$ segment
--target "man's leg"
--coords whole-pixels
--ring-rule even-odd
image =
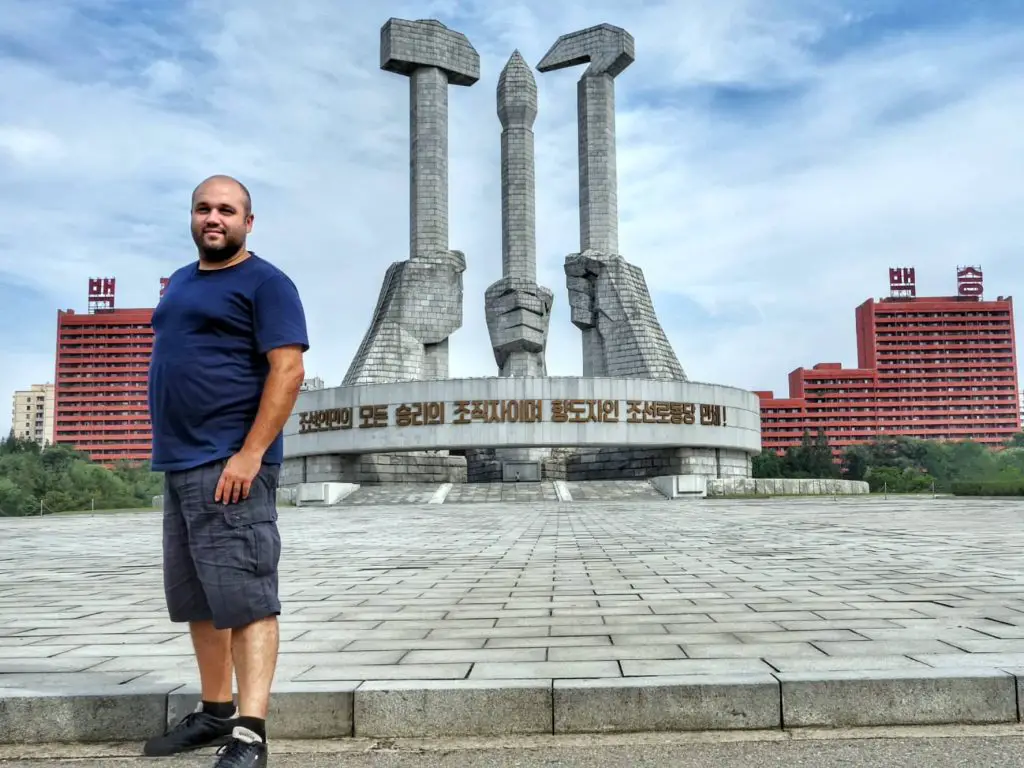
[[[231,632],[231,647],[239,695],[239,716],[236,722],[236,750],[249,750],[252,760],[265,760],[266,720],[278,653],[279,637],[277,618],[281,609],[278,592],[278,567],[281,551],[281,540],[277,525],[276,493],[279,468],[265,465],[252,483],[249,497],[230,504],[217,503],[213,497],[225,461],[219,461],[207,466],[201,481],[204,512],[196,517],[191,541],[194,562],[211,608],[214,628]]]
[[[277,616],[269,616],[232,631],[232,649],[237,677],[239,698],[239,712],[241,719],[255,718],[265,722],[268,714],[270,693],[275,673],[279,647],[279,630]]]
[[[221,717],[230,717],[235,711],[232,696],[233,671],[230,632],[216,629],[213,623],[213,614],[192,558],[190,529],[202,500],[200,483],[202,468],[174,474],[174,497],[178,511],[169,528],[165,518],[165,540],[172,542],[169,551],[173,568],[165,569],[165,574],[172,573],[167,591],[173,621],[187,621],[199,671],[203,709]]]
[[[144,754],[152,756],[166,756],[203,747],[226,743],[232,730],[235,710],[232,700],[232,672],[229,633],[213,633],[211,610],[195,568],[190,551],[188,523],[183,501],[189,499],[191,482],[187,472],[169,473],[165,476],[163,529],[164,586],[169,618],[174,623],[189,623],[201,679],[201,704],[166,733],[151,738],[144,746]]]
[[[199,669],[201,685],[201,698],[205,708],[210,711],[227,712],[221,716],[230,716],[235,710],[232,694],[233,668],[230,630],[218,630],[210,619],[190,622],[190,633]]]

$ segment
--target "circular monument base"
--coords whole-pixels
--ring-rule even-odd
[[[750,458],[761,451],[759,400],[754,393],[732,387],[705,383],[640,379],[574,377],[515,378],[492,377],[347,386],[303,392],[284,430],[285,463],[281,478],[283,487],[306,482],[448,482],[561,479],[572,480],[641,478],[677,474],[698,474],[709,478],[750,477]]]

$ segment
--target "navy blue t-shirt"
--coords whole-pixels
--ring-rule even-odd
[[[233,267],[200,271],[197,261],[174,272],[154,312],[152,322],[155,336],[149,375],[149,405],[152,428],[152,466],[155,471],[178,471],[234,455],[242,446],[258,412],[264,383],[269,372],[268,351],[287,344],[309,348],[303,308],[295,285],[280,269],[254,254]],[[283,461],[283,440],[280,433],[264,455],[263,462],[278,465]]]

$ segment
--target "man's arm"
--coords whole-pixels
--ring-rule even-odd
[[[304,376],[303,354],[302,347],[293,345],[270,350],[267,354],[270,370],[264,386],[256,418],[239,453],[229,459],[220,478],[215,494],[215,502],[235,503],[241,498],[248,498],[253,480],[259,471],[264,454],[286,423],[296,402]]]
[[[240,450],[227,461],[215,492],[215,501],[227,504],[249,496],[252,482],[260,471],[264,455],[286,423],[296,402],[304,376],[302,355],[309,347],[304,312],[298,292],[293,282],[281,273],[266,280],[256,289],[253,302],[254,338],[255,352],[266,355],[270,369],[264,385],[254,422]]]
[[[301,347],[293,345],[270,350],[267,355],[270,366],[270,371],[265,383],[256,419],[247,436],[241,452],[250,453],[261,458],[283,428],[296,402],[305,375]]]

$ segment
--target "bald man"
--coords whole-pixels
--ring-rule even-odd
[[[163,537],[165,595],[171,622],[188,622],[201,680],[201,700],[197,708],[166,733],[150,739],[143,748],[146,755],[165,756],[212,745],[221,745],[217,767],[250,768],[267,765],[267,711],[278,651],[278,564],[282,547],[277,525],[276,493],[283,454],[281,431],[292,410],[304,377],[303,354],[309,347],[303,308],[295,285],[283,271],[246,249],[254,218],[250,193],[238,179],[215,175],[202,182],[192,194],[191,229],[199,259],[174,272],[153,315],[154,344],[149,377],[149,401],[153,440],[152,468],[165,473]],[[238,706],[233,701],[232,675],[237,674]]]

